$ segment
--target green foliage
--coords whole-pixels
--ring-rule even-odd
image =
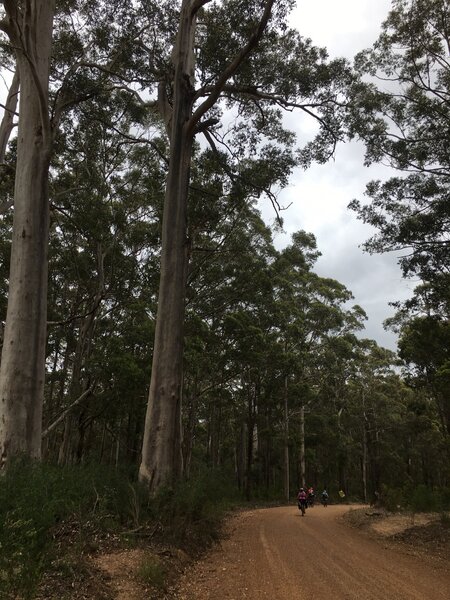
[[[409,500],[409,504],[412,510],[418,512],[431,512],[437,510],[438,499],[439,499],[438,495],[426,486],[421,484],[413,491]]]
[[[448,512],[444,511],[441,514],[440,521],[441,525],[445,527],[446,528],[450,528],[450,515]]]
[[[450,243],[448,236],[450,163],[448,154],[450,105],[447,99],[450,87],[448,56],[448,4],[446,0],[393,0],[392,9],[383,25],[381,33],[373,48],[360,53],[355,60],[356,69],[363,75],[377,76],[383,83],[378,86],[361,80],[354,84],[354,102],[351,106],[350,129],[366,143],[366,163],[386,161],[403,173],[384,182],[374,180],[368,184],[366,194],[371,200],[368,205],[354,200],[350,206],[363,221],[375,227],[379,232],[366,242],[365,247],[369,252],[403,251],[399,260],[406,277],[418,276],[425,283],[426,291],[419,285],[415,296],[423,295],[422,301],[418,298],[406,302],[404,307],[416,315],[419,307],[428,315],[432,312],[448,317]],[[385,84],[386,80],[393,82],[392,86]]]
[[[84,522],[95,521],[95,527],[101,529],[115,528],[132,520],[136,497],[143,497],[130,482],[125,473],[98,467],[83,467],[59,468],[48,465],[17,461],[0,479],[0,597],[11,595],[15,591],[25,598],[31,598],[37,583],[54,556],[52,531],[68,519],[76,519],[81,537]]]
[[[70,527],[70,545],[82,551],[90,540],[85,530],[101,535],[108,532],[122,530],[128,526],[137,527],[150,523],[152,527],[159,523],[162,527],[164,542],[180,543],[197,550],[216,538],[224,515],[238,500],[235,486],[230,481],[230,476],[219,471],[198,473],[190,482],[183,482],[172,490],[166,489],[149,502],[147,490],[132,481],[127,471],[91,466],[58,468],[50,465],[17,461],[0,480],[0,597],[13,599],[17,593],[24,599],[32,598],[41,577],[56,557],[54,540],[57,530]],[[140,567],[139,574],[143,582],[163,588],[167,571],[160,561],[148,558]],[[60,566],[66,564],[63,556],[58,556]]]
[[[175,543],[197,547],[216,539],[218,534],[219,528],[225,513],[238,503],[240,498],[230,475],[218,470],[208,470],[204,469],[199,472],[188,481],[180,482],[173,488],[164,488],[151,500],[149,509],[154,518],[162,523],[165,533],[165,539],[169,538]]]
[[[145,585],[149,585],[159,589],[164,589],[167,575],[166,568],[158,557],[152,556],[143,560],[138,569],[138,577]]]
[[[388,510],[394,512],[400,510],[409,510],[413,512],[444,512],[450,509],[450,488],[432,488],[423,484],[420,484],[415,487],[409,485],[399,488],[383,486],[381,500],[382,505]]]
[[[441,491],[441,507],[443,510],[450,511],[450,485],[449,487],[443,488]]]
[[[450,254],[448,227],[450,215],[449,191],[450,187],[449,132],[450,104],[448,100],[450,85],[448,58],[448,0],[393,0],[391,10],[373,47],[355,57],[355,66],[362,78],[353,84],[354,100],[349,110],[349,128],[366,144],[366,163],[387,162],[401,173],[383,182],[374,180],[367,185],[366,194],[371,201],[367,204],[354,200],[350,205],[360,219],[376,228],[378,232],[366,242],[365,249],[370,252],[402,251],[399,261],[405,277],[418,277],[421,283],[414,291],[414,296],[403,303],[396,303],[397,313],[386,324],[400,334],[399,350],[407,370],[407,380],[412,389],[433,399],[436,414],[427,421],[439,433],[433,440],[444,457],[430,456],[431,450],[422,445],[423,436],[416,436],[414,455],[420,444],[425,482],[429,471],[437,465],[447,483],[449,475],[448,466],[450,453],[444,447],[450,431],[450,400],[449,353],[450,280],[448,269]],[[420,425],[420,419],[409,419],[411,424]],[[416,502],[421,505],[421,491]]]

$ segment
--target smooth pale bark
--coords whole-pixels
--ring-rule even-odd
[[[16,51],[20,75],[20,87],[19,120],[16,173],[14,197],[14,213],[8,303],[0,375],[0,459],[3,466],[11,457],[21,454],[40,459],[41,451],[42,411],[44,387],[47,304],[47,256],[49,223],[48,174],[51,149],[51,135],[48,108],[49,67],[53,26],[54,4],[51,0],[36,0],[23,3],[23,15],[19,13],[16,4],[8,3],[6,30]]]
[[[290,471],[289,448],[289,425],[288,402],[288,378],[289,377],[285,376],[284,385],[284,488],[285,500],[289,502],[290,494]]]
[[[247,441],[246,464],[246,470],[245,491],[247,500],[251,499],[253,481],[252,480],[252,471],[254,455],[254,439],[256,420],[255,418],[256,414],[257,392],[256,385],[254,390],[252,392],[250,384],[247,391],[248,401],[247,430]]]
[[[196,385],[194,385],[194,389],[188,404],[187,422],[183,432],[183,442],[182,446],[183,456],[183,462],[184,474],[186,478],[189,478],[191,465],[193,447],[194,445],[194,438],[196,422],[198,417],[197,412],[198,394]]]
[[[183,334],[187,262],[187,250],[186,229],[187,207],[185,199],[188,186],[192,144],[192,140],[186,130],[186,116],[190,111],[190,102],[183,106],[178,106],[173,116],[174,123],[170,165],[166,191],[162,238],[161,274],[152,369],[152,374],[145,425],[140,480],[146,482],[151,492],[164,485],[170,484],[181,475],[182,468],[181,451],[181,414]]]
[[[194,46],[197,11],[211,0],[182,0],[179,25],[172,55],[174,73],[172,83],[173,96],[171,105],[166,95],[165,82],[161,82],[158,92],[158,105],[165,122],[170,144],[169,166],[164,203],[160,282],[151,378],[146,417],[139,478],[148,488],[151,495],[164,486],[170,486],[180,478],[182,473],[181,424],[181,413],[183,378],[183,346],[185,299],[189,249],[187,237],[187,215],[188,191],[193,140],[197,131],[206,129],[208,121],[201,123],[202,117],[214,106],[228,81],[257,44],[271,15],[271,11],[274,0],[267,0],[260,20],[248,42],[229,63],[206,96],[205,100],[193,112],[195,95],[194,82],[195,59]]]
[[[20,81],[18,68],[16,68],[8,93],[4,113],[0,127],[0,165],[4,163],[7,146],[11,134],[14,127],[14,123],[13,119],[17,108],[19,88]]]
[[[182,475],[181,428],[182,371],[185,298],[188,256],[187,227],[187,199],[193,139],[193,134],[188,125],[191,117],[194,90],[192,84],[193,60],[193,36],[195,29],[195,21],[189,8],[189,2],[183,2],[177,40],[173,51],[174,73],[174,95],[173,110],[166,123],[170,128],[170,158],[164,205],[160,283],[151,379],[146,417],[139,478],[153,492],[165,485],[170,485]]]
[[[363,422],[362,426],[363,430],[363,444],[362,467],[362,472],[363,494],[363,498],[365,503],[367,503],[367,458],[368,454],[367,447],[367,419],[365,407],[365,398],[364,391],[362,395],[363,415]]]
[[[364,422],[363,427],[363,444],[362,467],[362,473],[363,493],[363,497],[364,503],[367,503],[367,440],[366,427]]]
[[[300,474],[300,479],[301,487],[306,488],[306,475],[305,452],[305,408],[303,403],[300,408],[300,454],[299,458]]]
[[[236,437],[235,452],[235,466],[236,478],[239,490],[242,491],[245,485],[245,474],[246,452],[245,450],[246,446],[246,425],[243,420],[239,425],[239,429]]]

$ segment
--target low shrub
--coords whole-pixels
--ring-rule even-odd
[[[380,499],[381,505],[388,510],[394,512],[406,508],[405,494],[405,490],[400,488],[391,488],[383,487],[382,492]]]
[[[222,520],[226,512],[240,500],[231,476],[218,471],[200,471],[188,482],[180,482],[176,487],[164,489],[150,501],[147,490],[134,481],[130,472],[96,465],[64,467],[18,461],[0,478],[0,598],[11,599],[16,598],[31,599],[44,572],[50,569],[56,555],[55,537],[66,536],[70,542],[71,552],[79,552],[91,547],[93,537],[108,531],[120,532],[127,528],[138,529],[148,526],[155,532],[161,532],[162,542],[181,545],[195,552],[217,538]],[[154,585],[161,585],[163,566],[150,563],[142,566],[141,575]]]
[[[409,510],[415,512],[435,512],[450,510],[450,490],[447,488],[431,488],[423,484],[421,484],[415,487],[409,486],[402,488],[393,488],[383,487],[381,502],[386,509],[391,511],[402,510]]]
[[[61,468],[50,465],[16,461],[0,479],[0,597],[15,598],[17,593],[24,598],[31,598],[39,579],[54,557],[52,534],[55,528],[68,519],[76,520],[79,525],[79,543],[83,542],[83,523],[95,521],[95,528],[114,528],[134,520],[136,511],[136,498],[143,496],[135,485],[131,484],[129,478],[119,471],[96,466]]]
[[[414,489],[409,500],[409,507],[415,512],[429,512],[436,511],[440,503],[439,493],[422,484]]]
[[[440,521],[442,526],[448,529],[450,529],[450,514],[447,512],[443,511],[440,516]]]
[[[225,514],[240,501],[236,488],[231,483],[233,479],[220,471],[211,471],[205,470],[199,472],[188,481],[181,482],[173,488],[165,488],[151,500],[150,507],[153,517],[161,522],[164,527],[165,537],[173,543],[192,546],[202,546],[206,543],[217,538],[220,525]]]
[[[166,585],[166,581],[167,573],[166,568],[160,560],[156,557],[147,557],[140,565],[138,569],[138,577],[145,585],[152,586],[159,589],[164,589]]]
[[[444,511],[450,511],[450,487],[446,487],[441,489],[441,509]]]

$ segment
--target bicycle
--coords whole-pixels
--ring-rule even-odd
[[[306,500],[299,500],[298,503],[298,507],[302,514],[302,516],[305,516],[306,508]]]

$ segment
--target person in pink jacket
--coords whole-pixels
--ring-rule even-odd
[[[305,511],[307,506],[307,494],[303,488],[300,488],[297,499],[298,501],[298,506],[299,510],[301,510],[303,516],[305,515]]]

